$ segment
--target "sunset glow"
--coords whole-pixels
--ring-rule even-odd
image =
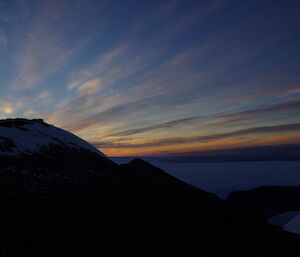
[[[90,142],[109,156],[131,156],[173,154],[251,146],[300,143],[300,48],[300,9],[297,1],[288,1],[283,6],[274,1],[185,1],[181,0],[159,1],[120,1],[117,5],[107,1],[88,0],[84,1],[75,0],[9,1],[0,1],[0,57],[1,76],[0,81],[0,118],[24,117],[29,118],[42,118],[47,122],[68,130]]]

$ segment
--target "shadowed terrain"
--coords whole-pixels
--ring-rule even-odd
[[[300,256],[300,236],[286,232],[275,226],[266,224],[262,219],[243,209],[240,204],[233,201],[226,202],[211,194],[184,183],[142,160],[136,159],[126,164],[118,165],[98,153],[81,148],[68,146],[69,141],[63,145],[51,143],[37,152],[19,156],[2,156],[0,160],[0,256],[27,257],[54,256],[60,257],[73,256],[83,257],[90,256],[234,256]],[[25,134],[31,131],[22,130],[24,124],[17,124]],[[0,146],[6,145],[4,138]],[[15,127],[15,123],[11,123],[11,127]],[[14,142],[15,147],[19,145]]]

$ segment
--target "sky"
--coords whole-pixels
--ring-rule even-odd
[[[225,0],[196,1],[188,0],[142,0],[0,0],[0,119],[21,117],[30,118],[43,118],[46,122],[70,131],[91,143],[109,156],[128,156],[173,154],[241,147],[300,143],[300,2],[296,0],[255,0],[251,1]]]

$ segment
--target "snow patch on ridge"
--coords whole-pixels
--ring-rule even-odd
[[[88,143],[71,133],[51,125],[46,124],[41,120],[17,120],[5,120],[0,122],[0,156],[21,156],[27,154],[31,154],[40,152],[48,147],[52,145],[80,150],[87,150],[91,152],[96,153],[103,157],[107,157],[104,154]]]
[[[300,234],[300,211],[289,211],[291,212],[287,212],[271,217],[272,218],[268,219],[268,223],[275,225],[279,225],[280,226],[287,231],[298,234]]]

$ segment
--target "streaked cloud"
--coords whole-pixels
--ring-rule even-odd
[[[43,101],[49,101],[51,98],[51,93],[48,91],[44,91],[42,92],[37,96],[38,100]]]
[[[102,84],[100,78],[96,79],[89,80],[83,83],[78,87],[77,86],[77,91],[78,91],[80,95],[86,95],[93,94],[100,90]]]
[[[227,115],[225,114],[224,116],[245,116],[254,115],[265,114],[273,112],[285,111],[294,109],[299,110],[300,110],[300,100],[287,100],[289,101],[285,101],[270,105],[266,106],[263,106],[259,108],[255,108],[239,112],[228,114]]]
[[[5,50],[7,45],[7,38],[5,34],[4,33],[0,33],[0,50]]]
[[[67,21],[70,17],[72,8],[67,1],[61,1],[56,0],[52,1],[44,1],[41,5],[40,10],[37,15],[33,18],[33,22],[28,31],[22,31],[22,35],[20,35],[19,42],[20,47],[15,56],[16,70],[11,84],[13,88],[22,89],[34,88],[48,76],[61,70],[70,59],[73,56],[87,43],[88,39],[83,39],[76,42],[69,42],[68,33],[64,31],[72,28],[75,24],[70,25]],[[75,6],[79,1],[74,1]]]
[[[232,137],[252,135],[255,134],[262,134],[279,133],[291,131],[300,131],[300,123],[296,123],[294,124],[283,124],[275,126],[254,127],[241,130],[224,133],[192,137],[186,137],[166,138],[159,140],[153,140],[149,142],[139,144],[123,143],[118,143],[106,141],[102,142],[96,142],[93,144],[100,148],[102,147],[109,148],[138,148],[151,147],[176,145],[186,143],[199,143],[212,141],[219,140]]]
[[[75,89],[90,81],[93,81],[99,76],[105,72],[109,71],[109,67],[115,62],[123,56],[125,52],[127,47],[123,46],[120,46],[102,55],[98,56],[97,60],[92,64],[85,68],[75,72],[74,73],[71,78],[71,81],[68,87],[70,90]]]
[[[176,0],[143,2],[139,1],[114,3],[109,1],[85,0],[55,0],[27,1],[6,1],[0,10],[0,20],[4,25],[0,32],[0,50],[1,54],[0,65],[0,109],[2,117],[22,116],[43,118],[47,121],[68,130],[104,148],[107,153],[116,155],[171,152],[209,148],[222,148],[250,144],[259,144],[262,140],[268,144],[289,142],[297,139],[300,106],[299,51],[299,43],[296,37],[300,22],[298,5],[292,2],[281,4],[275,3],[271,6],[262,1],[245,2],[217,0],[211,1],[188,1]]]
[[[158,124],[153,125],[146,127],[139,128],[122,131],[117,132],[113,134],[108,135],[108,137],[117,136],[127,136],[137,134],[154,130],[161,129],[170,128],[177,125],[184,124],[190,122],[196,121],[202,118],[202,116],[194,116],[196,117],[181,118],[183,119],[174,120]]]

